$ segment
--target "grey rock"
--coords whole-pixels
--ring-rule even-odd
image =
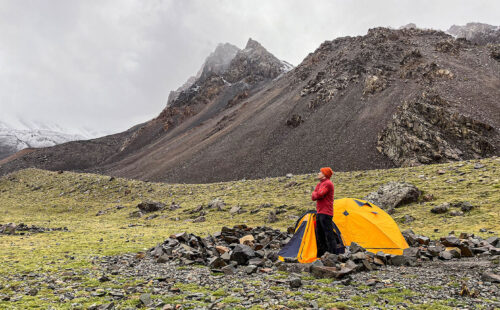
[[[437,214],[443,214],[449,211],[449,203],[445,203],[440,205],[439,205],[432,208],[431,211],[432,213]]]
[[[500,239],[499,237],[493,236],[494,237],[490,237],[486,239],[486,243],[487,242],[491,245],[495,247],[499,247],[500,243]]]
[[[256,265],[250,265],[246,266],[244,270],[246,274],[252,274],[256,272],[258,268]]]
[[[300,278],[297,277],[295,278],[290,279],[289,283],[291,288],[298,288],[302,286],[302,282]]]
[[[364,252],[365,250],[365,249],[355,242],[351,242],[350,247],[349,245],[349,249],[350,253],[355,254],[353,253]]]
[[[450,236],[442,237],[441,236],[440,241],[444,246],[449,247],[459,247],[460,245],[460,239],[452,235],[448,235]]]
[[[228,265],[226,266],[221,268],[221,271],[226,275],[234,275],[236,271],[235,269],[232,265]]]
[[[231,253],[231,260],[236,261],[238,264],[243,265],[247,264],[248,260],[255,257],[255,253],[253,249],[248,246],[240,244],[238,244],[233,250]]]
[[[396,208],[409,203],[417,201],[420,195],[421,195],[421,191],[415,186],[409,183],[389,182],[381,186],[380,186],[378,190],[369,194],[362,199],[368,201],[384,209],[389,209]]]
[[[481,279],[486,282],[496,283],[500,283],[500,275],[490,272],[485,272],[481,275]]]
[[[210,268],[214,268],[216,269],[221,268],[227,265],[226,261],[223,258],[219,257],[212,257],[209,261],[208,265]]]
[[[145,306],[149,306],[152,302],[151,295],[146,293],[145,294],[141,294],[139,298],[139,299],[143,305],[144,304]]]
[[[164,209],[165,205],[165,204],[158,202],[142,202],[138,204],[137,207],[141,212],[146,213],[159,211]]]
[[[444,260],[451,260],[453,258],[453,254],[448,251],[443,251],[439,253],[439,258],[443,259]]]
[[[325,266],[331,267],[335,267],[338,261],[338,257],[336,254],[332,254],[327,252],[321,257],[321,261],[324,265]]]

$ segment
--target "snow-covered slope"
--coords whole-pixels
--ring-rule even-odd
[[[89,135],[73,134],[63,133],[61,127],[52,124],[50,125],[40,123],[38,124],[18,123],[15,127],[11,124],[0,121],[0,160],[9,156],[25,148],[36,148],[52,146],[70,141],[79,140],[89,138]],[[20,124],[24,124],[23,128]]]

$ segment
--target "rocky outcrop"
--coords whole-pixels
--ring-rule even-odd
[[[290,69],[290,67],[287,63],[280,60],[270,53],[258,42],[250,38],[247,43],[246,47],[242,50],[238,52],[231,62],[227,70],[223,75],[226,80],[231,83],[242,82],[250,84],[254,84],[266,80],[273,79]]]
[[[459,160],[479,158],[494,155],[496,150],[495,141],[498,137],[498,132],[491,126],[453,110],[451,104],[438,95],[428,92],[424,92],[415,99],[404,102],[393,116],[392,120],[378,136],[377,149],[388,157],[398,166],[413,166],[417,165],[444,162],[452,160]]]
[[[240,52],[239,48],[233,45],[228,43],[223,43],[225,44],[220,44],[216,47],[215,51],[208,56],[204,64],[200,75],[200,79],[204,79],[209,76],[213,74],[219,75],[223,75],[228,69],[231,63],[235,57]]]
[[[204,63],[201,68],[196,75],[191,77],[180,87],[176,90],[170,92],[167,102],[167,107],[171,105],[178,98],[180,94],[188,90],[199,80],[203,81],[212,75],[221,75],[228,69],[229,65],[240,49],[237,47],[229,43],[220,43],[216,48],[206,59]]]
[[[155,120],[160,122],[164,131],[171,129],[188,118],[197,114],[208,104],[212,102],[222,100],[222,104],[227,107],[232,107],[248,97],[253,88],[260,82],[268,81],[291,69],[286,62],[280,60],[270,53],[258,42],[250,38],[245,48],[241,50],[235,46],[228,43],[218,45],[216,49],[206,60],[195,81],[189,86],[170,98],[166,107]],[[226,96],[230,93],[236,93],[230,99]],[[233,83],[240,85],[231,85]]]
[[[500,43],[500,27],[482,23],[468,23],[463,26],[455,25],[451,26],[447,31],[449,33],[459,38],[464,38],[474,43],[481,45],[486,45],[489,43]]]

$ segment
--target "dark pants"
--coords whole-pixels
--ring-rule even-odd
[[[317,249],[317,258],[321,257],[325,252],[329,252],[333,254],[336,254],[337,243],[334,235],[333,228],[332,216],[324,214],[317,214],[316,219],[316,227]]]

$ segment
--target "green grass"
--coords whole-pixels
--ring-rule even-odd
[[[144,251],[174,233],[185,231],[202,235],[219,231],[221,227],[244,223],[250,226],[266,225],[267,213],[276,207],[287,204],[286,213],[278,215],[279,221],[270,226],[283,229],[294,224],[294,217],[306,210],[316,208],[310,197],[311,189],[317,183],[313,174],[292,176],[299,185],[285,188],[290,179],[284,177],[206,184],[176,184],[150,183],[119,178],[112,180],[105,176],[67,172],[61,174],[37,169],[25,169],[0,178],[0,223],[14,222],[47,227],[68,227],[69,232],[50,232],[27,235],[0,235],[0,285],[6,286],[10,274],[37,272],[57,275],[69,270],[90,269],[92,257]],[[484,236],[489,234],[478,232],[482,227],[496,232],[500,231],[500,179],[500,158],[492,158],[482,160],[406,168],[334,173],[335,198],[352,197],[361,198],[388,181],[403,181],[413,183],[426,194],[432,194],[435,200],[417,202],[398,208],[393,216],[400,225],[401,230],[411,228],[417,233],[435,237],[442,236],[450,231],[469,232]],[[131,218],[127,215],[136,209],[138,203],[147,200],[160,201],[169,205],[173,200],[182,207],[176,211],[161,211],[158,218],[150,220]],[[463,216],[436,215],[429,212],[432,207],[442,202],[468,201],[479,208]],[[206,205],[215,198],[223,199],[226,204],[224,212],[211,210],[205,215],[207,222],[200,224],[194,224],[187,220],[198,216],[187,212],[201,205]],[[36,297],[24,296],[20,303],[24,306],[31,306],[38,302],[39,307],[50,305],[54,297],[42,290]],[[230,215],[228,211],[233,205],[240,205],[247,213]],[[412,215],[416,221],[406,224],[402,222],[403,215]],[[475,162],[481,162],[486,168],[474,169]],[[99,284],[90,279],[84,279],[90,286]],[[108,210],[104,215],[96,216],[97,211]],[[285,278],[287,274],[276,274],[275,277]],[[265,203],[271,203],[272,207],[260,207]],[[121,210],[116,209],[117,204],[125,207]],[[255,215],[249,211],[260,209]],[[39,298],[49,296],[46,302]],[[3,288],[9,295],[12,290]],[[0,302],[0,309],[7,304]]]

